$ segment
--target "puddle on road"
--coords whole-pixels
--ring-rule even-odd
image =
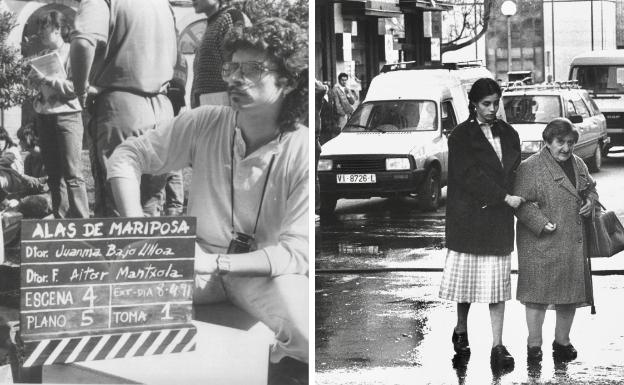
[[[399,220],[394,217],[372,218],[366,214],[341,215],[336,221],[321,224],[316,227],[316,247],[315,264],[317,269],[356,269],[379,268],[408,268],[413,267],[410,263],[418,260],[419,264],[428,259],[436,262],[431,265],[440,266],[439,258],[444,258],[446,252],[441,252],[444,246],[444,218],[422,216],[412,217],[406,216]]]
[[[597,315],[590,315],[588,307],[577,310],[572,334],[573,342],[579,351],[579,359],[565,365],[555,365],[550,356],[550,344],[554,327],[554,312],[548,312],[544,326],[544,356],[541,371],[528,370],[525,359],[526,349],[526,331],[524,307],[516,301],[507,301],[504,340],[517,363],[513,372],[497,377],[489,369],[489,352],[491,341],[489,315],[485,304],[474,304],[469,319],[473,354],[464,369],[455,370],[452,366],[452,346],[450,342],[450,332],[455,321],[454,303],[436,298],[441,273],[406,273],[402,272],[360,276],[353,274],[348,275],[348,279],[339,275],[321,275],[316,277],[317,296],[316,303],[316,384],[454,384],[471,385],[494,384],[621,384],[624,377],[624,332],[620,332],[624,311],[621,306],[611,306],[620,300],[624,289],[624,277],[594,277],[595,294],[600,303]],[[516,277],[512,275],[512,286],[515,294]]]
[[[399,247],[386,248],[382,245],[365,245],[358,243],[354,243],[340,242],[334,252],[322,253],[317,253],[315,261],[316,269],[367,269],[390,268],[439,267],[443,262],[446,255],[446,249],[435,246],[416,248],[397,248]]]

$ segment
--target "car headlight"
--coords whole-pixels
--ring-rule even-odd
[[[410,163],[408,158],[386,158],[386,170],[405,170],[410,169]]]
[[[539,151],[542,147],[542,141],[523,141],[521,145],[521,151],[524,153],[535,153]]]
[[[320,159],[318,163],[317,170],[320,171],[331,171],[333,167],[333,160],[329,159]]]

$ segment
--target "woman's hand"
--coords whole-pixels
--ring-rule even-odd
[[[557,226],[555,224],[548,222],[544,227],[543,232],[548,234],[553,232],[555,231]]]
[[[507,194],[504,199],[505,203],[514,209],[517,209],[521,204],[525,202],[525,199],[521,197]]]
[[[586,199],[585,204],[580,208],[579,213],[581,216],[585,217],[589,217],[591,214],[592,210],[594,210],[594,203],[592,199]]]

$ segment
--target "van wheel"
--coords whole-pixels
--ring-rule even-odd
[[[594,154],[592,157],[588,159],[588,164],[590,172],[596,173],[600,171],[602,163],[602,155],[601,146],[598,144],[595,149]]]
[[[321,192],[320,197],[321,201],[320,206],[320,216],[326,218],[334,215],[335,207],[336,207],[338,198],[336,196],[328,194],[322,194]]]
[[[418,192],[418,200],[420,208],[426,211],[435,211],[439,206],[441,193],[440,178],[439,172],[436,167],[431,167],[427,173],[426,177],[421,186]]]

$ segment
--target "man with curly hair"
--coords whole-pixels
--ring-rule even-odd
[[[108,173],[118,209],[126,216],[141,216],[138,177],[143,173],[159,174],[192,165],[193,173],[189,195],[188,214],[197,217],[197,245],[195,255],[196,285],[194,295],[194,303],[209,303],[227,300],[258,318],[276,333],[276,341],[271,351],[269,377],[275,383],[307,383],[308,351],[308,128],[302,125],[308,110],[307,63],[307,37],[297,25],[275,18],[266,18],[248,28],[230,31],[225,40],[226,60],[223,64],[221,74],[228,87],[230,106],[203,106],[186,112],[139,137],[131,138],[119,146],[108,163]]]

